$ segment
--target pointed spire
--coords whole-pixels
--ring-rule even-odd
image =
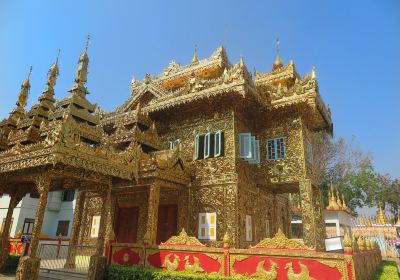
[[[87,52],[89,46],[90,40],[90,35],[88,35],[86,44],[84,52],[80,55],[78,63],[78,67],[76,71],[75,79],[75,83],[73,87],[68,91],[72,93],[75,92],[82,96],[83,96],[88,93],[87,89],[86,89],[85,85],[87,81],[88,70],[89,58]]]
[[[311,74],[311,78],[313,79],[316,79],[316,70],[314,65],[312,68]]]
[[[197,45],[195,45],[194,54],[192,58],[192,63],[191,61],[192,64],[197,63],[198,63],[197,49]]]
[[[387,219],[385,215],[384,210],[382,208],[382,204],[380,200],[378,203],[377,223],[378,224],[382,224],[380,225],[387,224]]]
[[[20,108],[24,108],[26,106],[29,92],[30,88],[30,76],[32,72],[32,66],[30,66],[29,72],[26,79],[24,81],[21,86],[21,88],[16,105]]]
[[[342,198],[342,205],[344,210],[347,210],[347,206],[345,201],[343,191],[341,195],[343,196],[341,196]]]
[[[338,189],[336,189],[336,202],[339,207],[339,209],[342,209],[343,207],[340,197],[340,194]]]
[[[50,94],[52,95],[51,98],[54,94],[54,87],[56,83],[56,80],[59,74],[59,69],[58,64],[59,56],[61,51],[59,48],[58,53],[55,62],[51,65],[48,71],[47,82],[47,87],[45,91],[46,92],[51,91]]]
[[[276,40],[276,57],[275,61],[273,65],[273,68],[274,70],[283,66],[282,59],[281,61],[280,54],[280,40],[278,37]]]

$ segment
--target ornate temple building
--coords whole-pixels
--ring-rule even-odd
[[[54,100],[54,88],[58,74],[58,60],[49,70],[45,89],[36,104],[26,110],[30,86],[29,77],[23,82],[16,106],[0,124],[0,191],[9,194],[11,198],[2,238],[6,241],[13,208],[29,192],[39,193],[39,203],[34,225],[29,256],[22,258],[18,271],[19,275],[33,271],[38,262],[36,251],[49,192],[66,189],[78,190],[70,240],[71,244],[96,244],[98,253],[93,258],[93,267],[104,262],[102,255],[107,242],[160,244],[183,229],[209,246],[222,246],[224,238],[233,247],[240,248],[256,244],[265,237],[272,237],[281,229],[286,235],[290,235],[290,219],[289,193],[300,193],[304,242],[309,247],[323,250],[325,231],[322,215],[321,195],[313,174],[313,135],[317,132],[333,133],[330,111],[324,104],[320,95],[314,69],[303,77],[298,73],[292,60],[285,66],[278,54],[270,72],[250,74],[243,60],[232,65],[223,47],[219,47],[209,58],[200,61],[195,53],[191,62],[184,66],[172,61],[158,76],[146,75],[142,81],[132,80],[130,98],[113,112],[104,112],[90,101],[86,84],[89,60],[87,49],[80,56],[74,84],[69,91],[69,95],[61,100]]]

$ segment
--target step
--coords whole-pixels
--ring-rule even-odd
[[[44,280],[48,280],[52,279],[59,280],[69,280],[67,279],[76,280],[80,280],[87,279],[87,274],[72,272],[61,270],[41,269],[39,273],[39,279]]]

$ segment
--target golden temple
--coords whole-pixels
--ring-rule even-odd
[[[286,236],[290,236],[290,219],[289,193],[300,193],[305,246],[319,250],[324,250],[324,227],[321,196],[312,167],[316,152],[312,150],[315,132],[332,133],[333,127],[330,112],[321,98],[314,69],[303,77],[298,73],[293,60],[284,66],[279,54],[270,72],[249,72],[242,58],[234,65],[229,61],[225,48],[221,46],[205,59],[199,59],[196,50],[190,65],[181,65],[172,60],[160,75],[146,75],[142,81],[131,80],[131,97],[113,112],[105,112],[88,100],[86,84],[88,77],[89,56],[87,47],[80,56],[74,84],[69,91],[70,95],[57,102],[54,97],[54,88],[58,74],[58,60],[50,67],[45,88],[37,103],[28,110],[24,109],[30,88],[29,77],[22,84],[16,108],[11,111],[9,117],[0,122],[0,191],[11,195],[11,201],[3,233],[7,233],[13,209],[25,193],[38,192],[40,196],[29,255],[23,258],[18,269],[19,279],[24,279],[38,268],[37,247],[49,191],[74,188],[79,191],[75,209],[70,244],[96,244],[97,254],[92,257],[89,277],[94,280],[105,263],[103,251],[108,241],[113,240],[118,243],[138,243],[161,244],[185,228],[189,236],[196,236],[207,246],[221,246],[229,241],[229,246],[241,248],[253,245],[282,231]],[[68,254],[72,257],[75,253],[72,246]],[[6,255],[3,249],[1,262]],[[9,238],[3,234],[3,242]]]

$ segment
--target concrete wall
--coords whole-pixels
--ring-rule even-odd
[[[75,201],[77,192],[75,193],[75,197],[73,201],[61,201],[62,191],[57,191],[49,193],[48,202],[45,213],[45,216],[42,228],[42,232],[52,238],[56,237],[58,222],[62,220],[69,220],[68,236],[69,236],[72,228],[73,212],[75,205]],[[35,218],[38,202],[38,198],[31,198],[28,193],[21,201],[14,210],[13,215],[13,222],[10,233],[10,236],[14,237],[18,232],[22,230],[23,225],[26,218],[34,219]],[[6,216],[10,198],[8,195],[4,194],[0,199],[0,225]]]

